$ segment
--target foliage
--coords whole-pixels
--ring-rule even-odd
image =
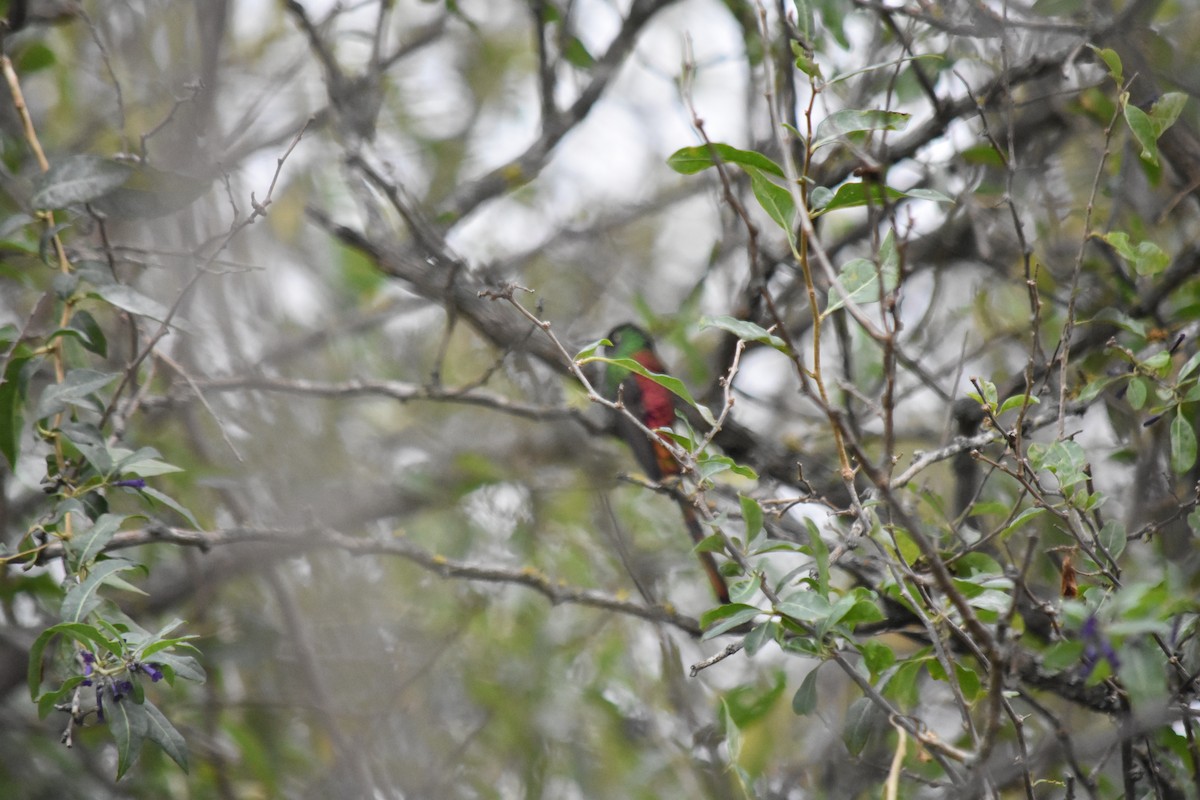
[[[0,518],[4,526],[0,666],[11,723],[0,734],[0,793],[6,796],[1183,797],[1200,795],[1197,734],[1198,498],[1200,140],[1193,84],[1200,28],[1179,3],[892,4],[824,2],[436,3],[88,3],[55,13],[15,0],[5,6],[0,194]],[[666,387],[679,416],[653,431],[595,377],[605,366]],[[618,436],[631,430],[668,450],[682,474],[658,485],[638,475]],[[671,374],[614,354],[599,333],[627,321],[649,330]],[[682,505],[700,556],[719,560],[732,602],[715,606],[686,543]]]

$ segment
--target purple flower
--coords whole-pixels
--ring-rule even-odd
[[[133,665],[133,671],[141,671],[146,673],[150,678],[152,682],[157,682],[163,678],[163,674],[160,668],[161,665],[150,662],[138,662]]]
[[[90,676],[93,674],[96,657],[92,652],[85,650],[81,650],[78,655],[83,665],[83,675],[86,679],[82,681],[81,685],[86,686],[92,686],[93,682]]]
[[[1094,669],[1101,659],[1106,660],[1114,674],[1118,672],[1120,664],[1118,656],[1115,649],[1107,638],[1102,635],[1098,621],[1095,615],[1090,615],[1085,621],[1080,631],[1080,637],[1085,646],[1082,655],[1082,677],[1086,679]]]
[[[138,489],[143,489],[146,485],[146,481],[141,478],[136,478],[132,479],[124,479],[113,482],[113,486]]]

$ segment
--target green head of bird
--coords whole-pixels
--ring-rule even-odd
[[[661,371],[661,367],[650,366],[646,361],[653,361],[657,366],[657,358],[654,354],[651,338],[645,330],[631,323],[624,323],[613,328],[606,337],[611,343],[605,354],[608,358],[619,359],[632,359],[655,371]],[[610,397],[614,397],[619,386],[630,374],[628,369],[610,364],[605,368],[604,383],[605,393]]]

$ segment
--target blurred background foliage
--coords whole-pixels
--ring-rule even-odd
[[[0,409],[16,456],[0,465],[5,570],[0,575],[0,796],[39,797],[1200,797],[1200,757],[1194,734],[1197,343],[1200,18],[1186,1],[951,2],[638,0],[362,1],[8,0],[4,46],[49,165],[100,163],[129,177],[83,202],[50,203],[42,171],[8,84],[0,98],[0,326],[5,326]],[[144,595],[109,586],[99,613],[153,630],[180,617],[208,679],[144,687],[189,746],[187,773],[152,745],[118,782],[119,744],[93,717],[62,747],[63,713],[40,716],[24,685],[30,652],[73,579],[56,536],[37,532],[65,490],[45,483],[55,435],[35,428],[38,399],[63,381],[50,364],[20,371],[21,346],[45,344],[65,298],[107,337],[103,352],[68,341],[63,363],[131,378],[98,390],[109,444],[151,448],[181,470],[145,479],[194,514],[194,521],[150,495],[107,486],[107,508],[130,516],[109,551],[148,567],[126,576]],[[768,589],[717,613],[672,499],[650,488],[550,337],[501,296],[514,294],[573,354],[626,320],[650,330],[667,365],[718,415],[735,352],[734,408],[710,449],[754,470],[684,485],[747,553],[746,518],[760,508],[774,547],[750,553]],[[741,161],[684,175],[667,161],[677,150],[713,142],[770,158],[788,177],[756,173]],[[829,599],[868,598],[846,623],[781,602],[798,588]],[[847,109],[905,115],[839,128],[818,148],[821,122]],[[718,316],[772,329],[787,345],[738,342]],[[889,199],[825,206],[840,186],[897,189]],[[832,274],[866,280],[853,309],[840,306]],[[44,681],[61,681],[77,670],[64,652],[46,660]],[[743,626],[701,639],[708,627],[744,610]],[[762,198],[808,204],[779,220]],[[974,630],[952,592],[979,616]]]

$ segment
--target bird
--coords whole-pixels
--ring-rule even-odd
[[[681,475],[681,467],[664,444],[667,438],[659,429],[671,427],[675,419],[675,397],[669,390],[648,378],[616,364],[607,363],[602,377],[602,393],[614,402],[619,399],[625,408],[647,428],[657,433],[654,441],[624,414],[616,414],[616,430],[632,451],[639,465],[651,480],[660,483]],[[648,332],[633,324],[627,323],[616,327],[606,337],[612,345],[606,348],[607,359],[632,359],[650,372],[668,374],[656,352]],[[698,556],[715,595],[722,604],[730,603],[729,590],[711,552],[701,551]],[[694,508],[681,496],[677,496],[685,526],[692,540],[698,545],[706,536]]]

